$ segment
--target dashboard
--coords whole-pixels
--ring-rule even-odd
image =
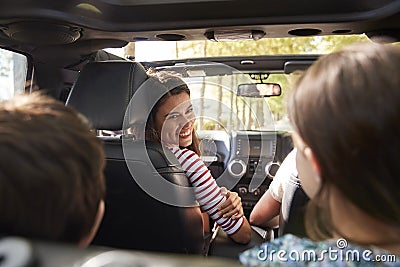
[[[229,134],[225,132],[200,132],[199,134],[202,157],[218,184],[238,193],[242,199],[243,211],[248,218],[254,206],[268,188],[280,165],[288,153],[292,150],[293,146],[289,132],[279,131],[234,131]]]

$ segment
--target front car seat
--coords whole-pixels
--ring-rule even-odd
[[[161,177],[172,183],[185,187],[190,187],[189,182],[177,161],[169,150],[164,148],[158,143],[146,142],[143,150],[142,145],[143,141],[137,141],[123,136],[103,138],[106,157],[106,164],[105,173],[107,190],[105,202],[106,206],[105,215],[95,238],[92,244],[127,249],[181,253],[202,254],[204,245],[201,213],[193,200],[193,207],[179,207],[163,203],[144,192],[141,187],[132,176],[127,166],[141,171],[142,179],[157,179]],[[123,127],[124,116],[130,100],[142,83],[148,79],[143,66],[138,63],[126,61],[109,61],[88,63],[81,72],[69,95],[66,104],[74,107],[89,119],[95,129],[100,130],[121,131]],[[177,187],[169,193],[178,199],[191,197]],[[123,151],[123,146],[131,152],[127,158]],[[149,162],[143,159],[149,157],[153,166],[149,166]]]
[[[306,210],[309,198],[304,191],[301,186],[300,181],[297,175],[292,173],[285,188],[282,200],[282,204],[281,209],[279,220],[279,231],[278,235],[282,236],[289,233],[295,235],[299,237],[308,237],[305,226],[305,218]]]

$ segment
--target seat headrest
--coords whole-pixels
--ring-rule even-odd
[[[89,119],[95,129],[106,130],[122,130],[125,112],[133,95],[140,86],[148,77],[144,68],[140,63],[125,61],[105,61],[103,62],[95,62],[89,63],[84,67],[72,89],[68,98],[65,104],[72,106]]]

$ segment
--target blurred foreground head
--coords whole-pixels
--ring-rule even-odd
[[[397,228],[400,224],[400,196],[399,192],[400,154],[400,47],[395,45],[387,45],[371,43],[365,43],[349,46],[344,49],[322,57],[312,65],[295,86],[288,102],[289,116],[297,137],[299,159],[302,155],[307,157],[307,150],[312,157],[313,168],[303,168],[299,166],[299,175],[305,190],[313,199],[310,207],[314,204],[314,216],[325,221],[322,225],[329,225],[324,233],[332,231],[332,225],[329,226],[331,211],[328,200],[333,188],[346,200],[372,218],[378,221]],[[315,225],[319,220],[313,220]]]
[[[62,103],[48,97],[38,94],[20,96],[0,103],[0,233],[6,235],[16,235],[30,238],[74,243],[84,246],[90,242],[101,220],[104,208],[103,198],[105,193],[105,184],[103,175],[104,161],[104,155],[102,145],[100,141],[91,130],[84,117]]]

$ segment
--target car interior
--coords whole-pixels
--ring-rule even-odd
[[[284,111],[284,100],[292,84],[323,52],[303,48],[296,41],[308,39],[317,43],[326,37],[339,36],[345,44],[361,40],[396,43],[400,41],[400,0],[299,1],[223,0],[69,0],[61,1],[39,0],[3,0],[0,4],[0,100],[9,99],[15,95],[40,90],[74,108],[87,117],[98,136],[103,141],[106,158],[106,213],[91,247],[83,250],[68,245],[4,236],[0,240],[0,266],[160,266],[162,262],[175,266],[235,266],[240,252],[288,232],[305,236],[300,224],[307,198],[300,189],[282,205],[287,205],[287,214],[281,214],[279,225],[273,228],[253,226],[251,241],[245,245],[237,244],[219,229],[207,240],[203,235],[203,222],[192,194],[188,190],[190,183],[172,152],[156,143],[135,138],[128,130],[132,123],[141,123],[146,120],[152,104],[134,102],[135,95],[152,93],[143,89],[150,78],[146,73],[149,69],[172,71],[178,73],[190,88],[192,101],[196,116],[196,129],[200,142],[201,156],[219,185],[239,194],[245,215],[248,219],[256,203],[267,190],[281,163],[293,148],[290,125]],[[162,57],[155,60],[141,58],[139,52],[153,43],[160,43],[160,52],[163,46],[188,47],[182,53],[175,49],[173,58]],[[300,53],[263,53],[271,50],[262,41],[276,42]],[[112,53],[116,48],[126,52],[130,47],[137,51],[122,55]],[[169,200],[153,197],[168,191]],[[159,52],[149,49],[149,58]],[[135,120],[128,116],[129,112],[135,115]],[[330,51],[337,49],[332,42]],[[187,203],[181,206],[170,203]]]

